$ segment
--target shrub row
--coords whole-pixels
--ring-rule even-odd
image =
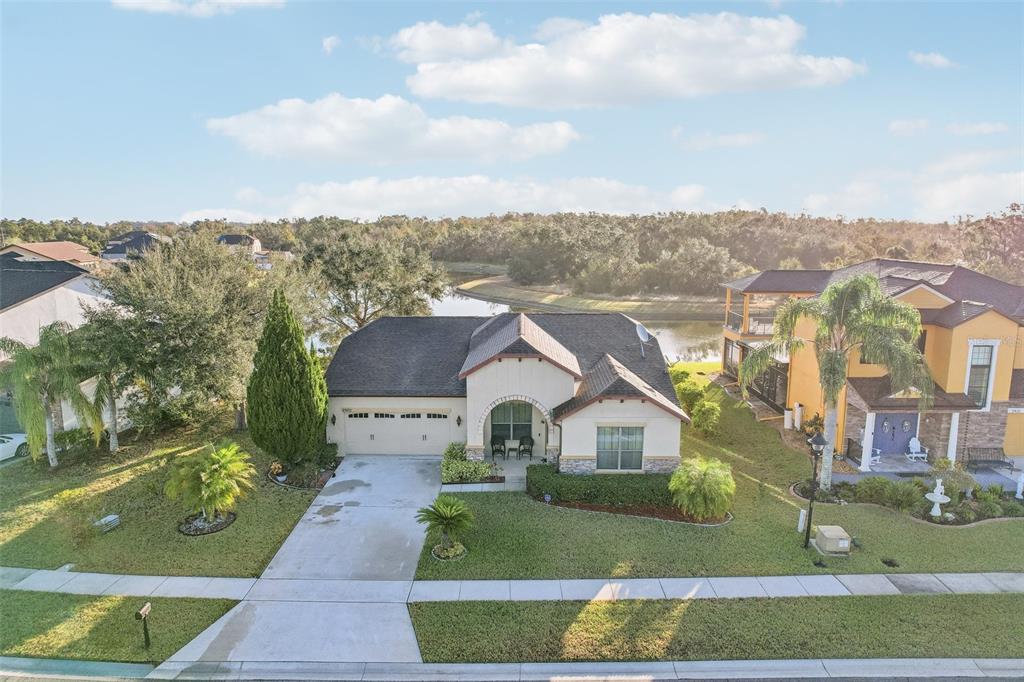
[[[484,461],[468,460],[464,443],[453,442],[449,444],[443,454],[441,466],[441,475],[442,483],[465,483],[478,482],[491,474],[491,465]]]
[[[668,488],[669,474],[640,474],[591,475],[587,476],[558,473],[554,465],[538,464],[527,467],[527,493],[537,498],[549,493],[553,502],[580,502],[618,506],[651,505],[666,507],[674,505]]]

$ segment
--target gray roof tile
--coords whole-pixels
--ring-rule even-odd
[[[11,252],[0,256],[0,310],[12,307],[30,298],[87,273],[84,269],[65,261],[21,261],[16,253]]]

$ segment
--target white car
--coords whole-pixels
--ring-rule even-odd
[[[22,433],[15,433],[13,434],[0,434],[0,461],[22,456],[28,455],[29,449],[26,438],[26,434]]]

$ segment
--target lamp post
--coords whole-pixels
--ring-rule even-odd
[[[828,442],[824,437],[821,432],[817,432],[809,441],[813,452],[812,463],[811,489],[808,504],[808,510],[805,531],[804,549],[808,548],[810,540],[813,510],[813,504],[815,499],[818,482],[818,465],[823,451]]]

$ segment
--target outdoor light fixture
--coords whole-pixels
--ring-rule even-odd
[[[462,422],[462,420],[461,415],[459,415],[456,420],[457,426],[461,426]]]
[[[821,432],[817,432],[809,441],[813,452],[812,463],[811,489],[808,504],[808,510],[805,531],[804,549],[809,547],[810,536],[812,523],[813,505],[816,493],[818,482],[817,478],[818,464],[824,450],[828,443]]]
[[[336,415],[332,414],[331,419],[331,424],[334,425],[336,424]]]

